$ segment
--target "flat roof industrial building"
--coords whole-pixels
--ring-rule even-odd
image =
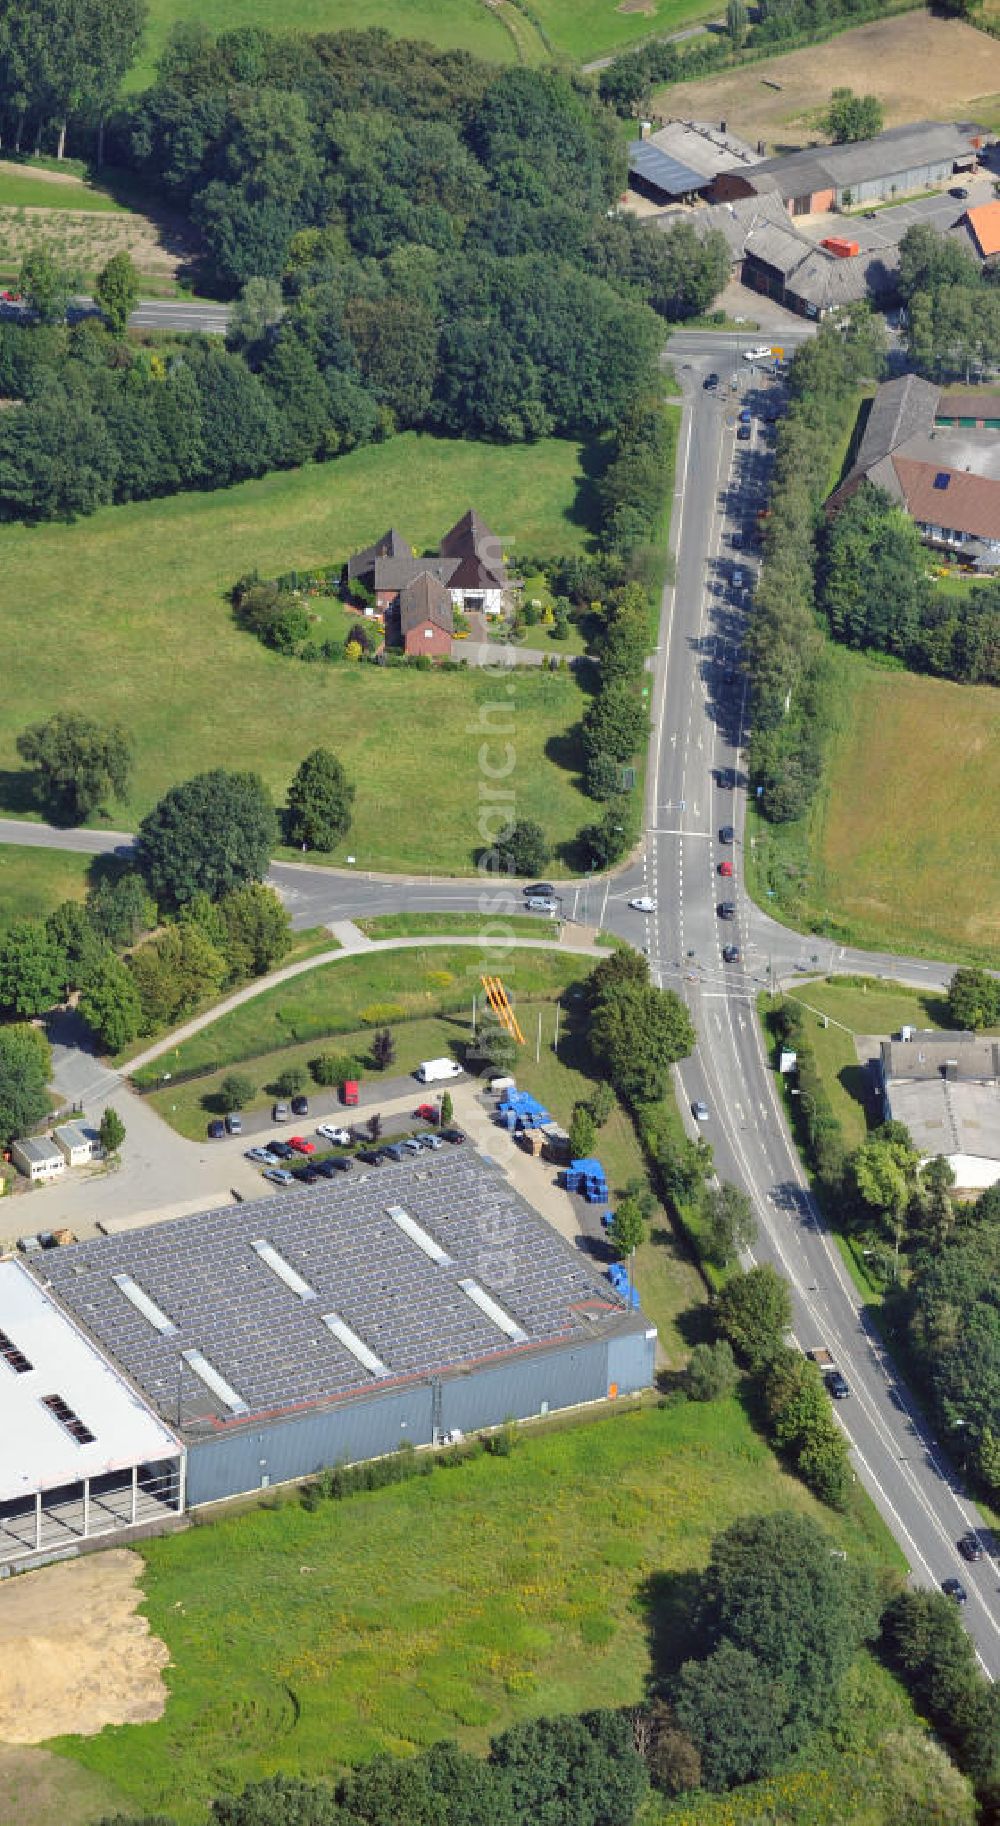
[[[0,1328],[20,1350],[16,1310],[8,1327],[4,1292],[12,1274],[28,1284],[127,1388],[158,1440],[174,1440],[188,1504],[200,1504],[314,1473],[326,1466],[383,1454],[405,1443],[427,1445],[458,1429],[464,1432],[642,1389],[653,1381],[656,1333],[581,1256],[516,1195],[499,1169],[468,1146],[266,1198],[70,1246],[45,1257],[46,1291],[19,1263],[7,1262],[0,1284]],[[58,1391],[89,1431],[88,1399],[67,1366]],[[0,1432],[1,1489],[15,1477],[16,1445]],[[6,1365],[0,1358],[0,1408]]]

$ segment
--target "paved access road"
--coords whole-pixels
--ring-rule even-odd
[[[665,602],[655,700],[644,882],[659,909],[648,921],[647,946],[657,980],[680,982],[700,1033],[697,1051],[679,1072],[683,1107],[703,1099],[710,1112],[701,1129],[714,1148],[718,1174],[750,1192],[760,1228],[754,1257],[774,1262],[792,1283],[797,1340],[804,1349],[825,1344],[847,1377],[852,1394],[833,1408],[848,1433],[858,1473],[906,1554],[917,1582],[931,1586],[958,1574],[970,1595],[963,1615],[988,1674],[1000,1674],[1000,1607],[995,1556],[967,1567],[956,1552],[956,1539],[971,1526],[992,1540],[862,1315],[861,1301],[823,1224],[787,1129],[753,1008],[768,956],[782,977],[800,960],[816,969],[876,966],[888,974],[888,960],[840,952],[789,933],[747,903],[740,876],[744,802],[742,790],[718,787],[716,769],[740,770],[745,733],[743,683],[735,665],[754,562],[731,546],[732,531],[743,532],[764,490],[769,454],[757,424],[751,444],[737,442],[728,382],[732,371],[753,408],[766,403],[737,355],[724,367],[715,344],[706,356],[678,337],[670,350],[691,363],[682,373],[686,400],[674,520],[677,583]],[[939,968],[899,959],[899,975],[936,982]],[[718,393],[705,392],[701,381],[710,364],[724,379]],[[740,946],[740,966],[724,966],[720,947],[728,941]],[[723,899],[735,902],[737,919],[721,921],[716,908]],[[734,825],[735,844],[719,843],[719,828]],[[733,862],[733,879],[719,877],[719,864]]]

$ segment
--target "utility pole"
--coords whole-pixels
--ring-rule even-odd
[[[553,1049],[554,1053],[558,1053],[560,1014],[560,1004],[557,999],[555,1010],[555,1027],[553,1043]]]
[[[542,1011],[539,1007],[537,1025],[536,1050],[536,1065],[540,1062],[541,1039],[542,1029]]]

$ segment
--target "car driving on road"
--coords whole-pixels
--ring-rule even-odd
[[[983,1557],[983,1547],[977,1534],[970,1530],[961,1536],[957,1543],[958,1550],[967,1561],[980,1561]]]
[[[767,345],[756,345],[743,351],[743,359],[749,362],[768,358],[771,354],[771,348]]]
[[[734,828],[730,825],[723,825],[719,831],[719,841],[723,844],[730,845],[734,843]]]
[[[692,1114],[697,1122],[707,1121],[709,1118],[709,1110],[707,1104],[701,1100],[696,1100],[691,1104]]]
[[[656,899],[646,896],[641,896],[629,900],[628,904],[631,909],[646,913],[651,913],[656,911],[657,905]]]
[[[730,921],[736,919],[736,907],[734,902],[728,901],[723,901],[718,904],[717,912],[720,919]]]
[[[737,963],[740,959],[740,954],[739,947],[736,944],[723,946],[722,957],[725,963]]]
[[[952,1577],[942,1581],[942,1591],[960,1605],[964,1605],[968,1600],[968,1595],[965,1587],[958,1578]]]

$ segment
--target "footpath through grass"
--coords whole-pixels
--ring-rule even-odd
[[[960,961],[995,961],[1000,940],[1000,849],[993,832],[992,807],[1000,801],[1000,699],[994,688],[962,685],[885,668],[842,649],[835,649],[837,725],[821,790],[807,819],[778,827],[751,813],[748,822],[748,885],[759,903],[799,928],[853,944]]]
[[[294,1495],[140,1547],[147,1564],[145,1614],[170,1651],[168,1709],[157,1723],[107,1729],[95,1738],[61,1740],[57,1748],[112,1781],[138,1812],[166,1812],[182,1826],[201,1826],[210,1796],[277,1772],[319,1777],[380,1750],[404,1752],[448,1735],[481,1750],[491,1733],[520,1717],[639,1702],[645,1691],[654,1647],[660,1667],[681,1658],[688,1640],[692,1572],[704,1565],[712,1536],[740,1515],[786,1508],[814,1515],[852,1558],[901,1571],[899,1554],[867,1504],[854,1522],[835,1518],[780,1468],[735,1401],[714,1405],[654,1407],[525,1437],[508,1459],[481,1458],[403,1485],[304,1512]]]
[[[171,784],[211,767],[256,768],[280,802],[302,757],[318,743],[335,747],[357,788],[350,848],[360,867],[467,873],[479,846],[480,746],[502,719],[517,762],[511,778],[519,815],[539,820],[556,846],[568,845],[593,811],[577,784],[580,759],[572,732],[588,702],[574,675],[521,668],[503,682],[470,668],[453,673],[303,663],[272,652],[235,626],[226,595],[238,575],[257,566],[263,575],[339,561],[396,522],[418,550],[432,545],[471,504],[502,534],[514,559],[519,547],[544,555],[582,548],[588,535],[593,489],[581,446],[559,439],[507,448],[407,434],[325,465],[278,473],[234,488],[112,508],[75,524],[0,528],[0,616],[19,633],[5,647],[5,690],[0,708],[0,810],[31,812],[30,776],[16,755],[15,735],[32,721],[86,703],[89,715],[123,723],[136,739],[136,763],[130,800],[113,815],[129,829]],[[40,646],[73,653],[73,665],[53,670],[36,664]]]

